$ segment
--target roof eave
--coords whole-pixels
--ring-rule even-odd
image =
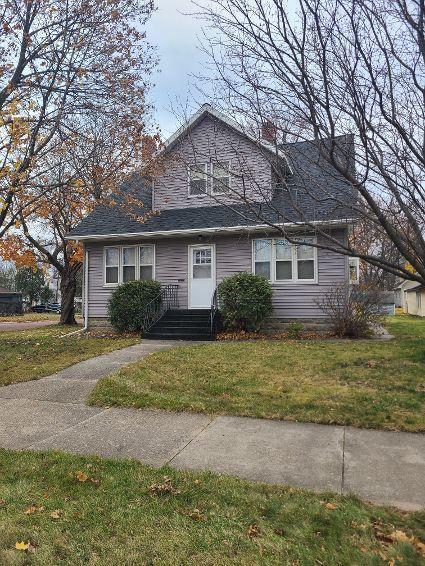
[[[243,226],[199,228],[175,230],[144,232],[100,234],[78,235],[70,235],[66,236],[66,240],[79,241],[95,241],[112,240],[135,239],[142,239],[163,238],[175,236],[183,236],[212,234],[237,234],[257,232],[264,232],[265,230],[274,231],[276,226],[288,229],[294,229],[311,226],[330,227],[344,227],[351,226],[356,220],[352,218],[345,219],[325,220],[320,221],[304,222],[276,223],[272,225],[267,224]]]

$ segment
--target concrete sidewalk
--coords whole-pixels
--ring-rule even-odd
[[[110,353],[75,365],[56,374],[39,380],[0,388],[0,446],[13,449],[59,449],[80,454],[92,454],[122,458],[133,458],[154,466],[169,465],[177,469],[206,470],[272,483],[281,483],[316,490],[329,490],[341,493],[354,493],[373,502],[393,505],[409,511],[425,507],[425,435],[356,429],[349,427],[296,423],[239,417],[211,416],[191,413],[170,413],[162,411],[88,407],[83,401],[98,379],[122,366],[158,350],[186,344],[182,342],[145,341],[141,344]]]

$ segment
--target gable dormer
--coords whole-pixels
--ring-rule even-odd
[[[240,127],[208,105],[204,105],[190,120],[167,141],[161,153],[162,159],[161,173],[155,178],[154,187],[153,207],[157,210],[175,209],[235,203],[240,203],[246,200],[250,202],[268,202],[272,198],[274,187],[272,160],[284,158],[272,144],[262,140],[256,140],[242,131]]]

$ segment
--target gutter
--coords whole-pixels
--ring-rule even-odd
[[[211,233],[222,234],[252,232],[268,230],[273,230],[273,226],[266,224],[261,225],[237,226],[227,228],[222,226],[207,228],[202,228],[175,230],[146,232],[139,232],[112,234],[104,234],[78,235],[74,236],[70,235],[65,238],[68,240],[78,241],[93,240],[101,240],[134,238],[138,239],[143,238],[168,237],[175,236],[195,235]],[[343,219],[318,221],[314,221],[307,223],[275,223],[274,226],[294,229],[309,226],[344,226],[353,224],[356,219],[352,218]]]

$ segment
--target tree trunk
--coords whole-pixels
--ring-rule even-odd
[[[77,270],[73,267],[65,267],[61,274],[61,282],[60,286],[61,294],[61,311],[60,324],[67,325],[76,325],[75,312],[74,303],[77,283],[76,278]]]

